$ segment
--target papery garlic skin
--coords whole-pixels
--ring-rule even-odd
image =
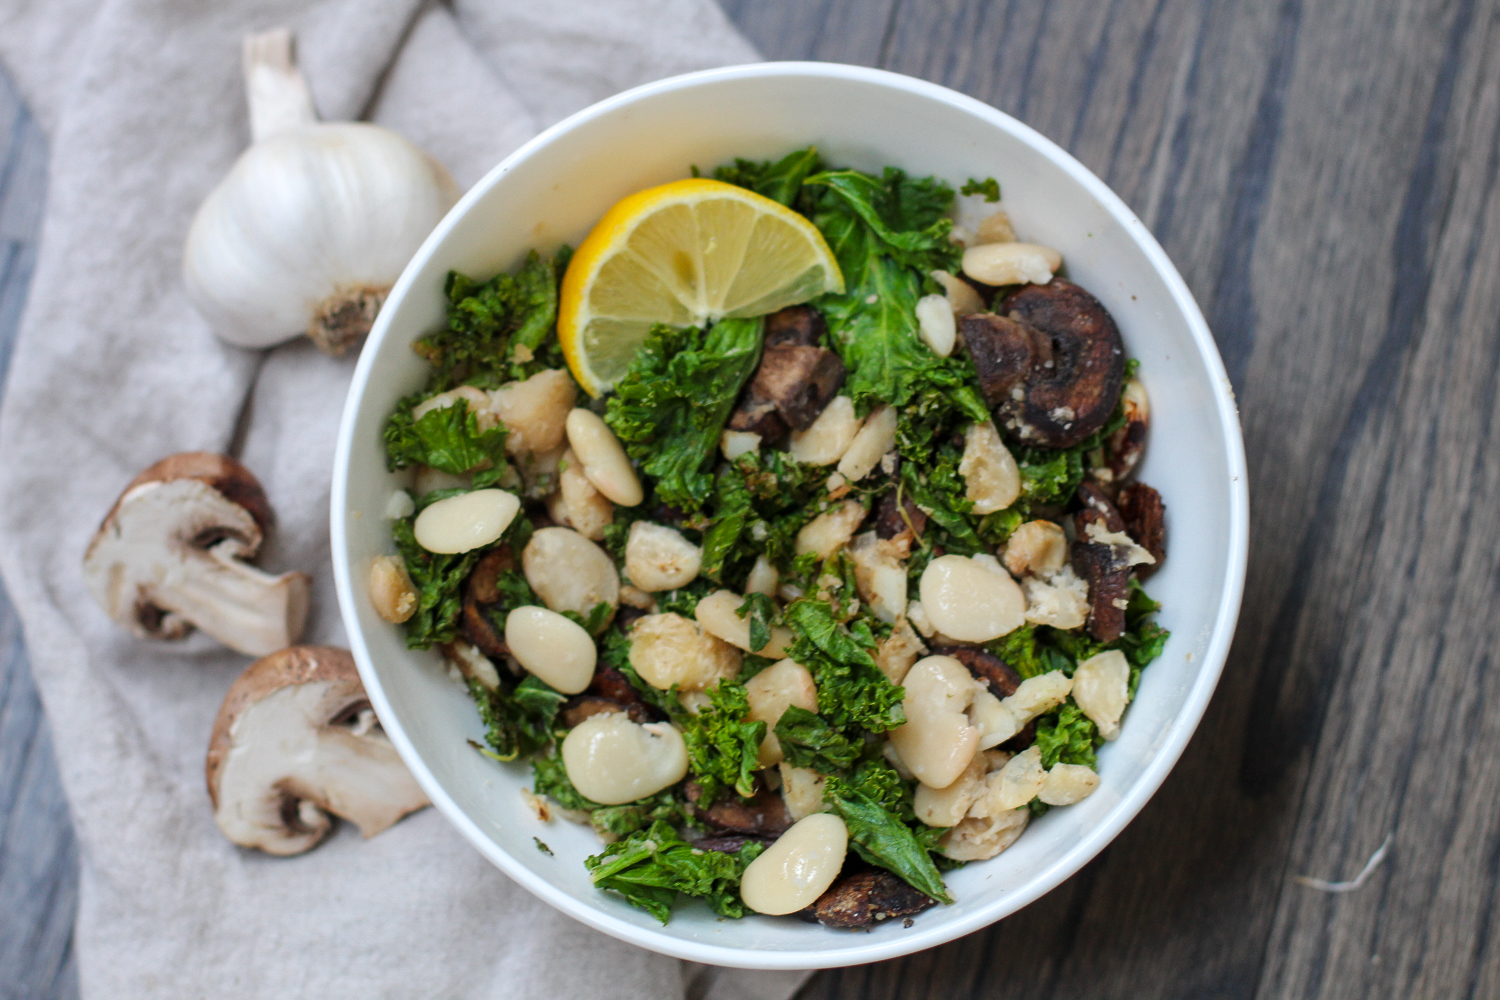
[[[285,95],[305,86],[290,59],[290,36],[280,33],[280,64],[267,63],[264,35],[248,40],[246,74],[253,105],[277,97],[281,106],[251,108],[258,133],[274,122],[275,131],[257,138],[201,206],[189,231],[182,270],[189,297],[221,338],[240,347],[265,348],[306,333],[329,353],[338,353],[367,332],[387,293],[417,249],[455,201],[459,192],[444,169],[401,135],[373,124],[296,121],[297,105]]]

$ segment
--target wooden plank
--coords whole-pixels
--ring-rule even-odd
[[[71,947],[73,922],[77,906],[77,857],[67,806],[60,785],[49,732],[25,654],[19,622],[0,589],[0,995],[24,997],[75,997],[78,989]],[[45,186],[45,142],[5,75],[0,72],[0,379],[6,372],[34,264]]]
[[[816,3],[805,3],[792,0],[721,0],[721,7],[741,31],[770,60],[814,60],[874,66],[879,64],[896,0],[822,0]]]

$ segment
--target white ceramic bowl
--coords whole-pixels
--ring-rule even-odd
[[[838,64],[772,63],[696,73],[641,87],[591,107],[539,135],[501,163],[460,201],[413,258],[380,313],[354,376],[339,437],[332,496],[333,558],[341,609],[365,686],[388,733],[433,802],[488,859],[537,896],[597,929],[647,948],[699,962],[742,967],[797,969],[839,966],[886,959],[949,941],[1012,913],[1056,886],[1098,853],[1158,789],[1200,720],[1225,660],[1239,607],[1247,551],[1247,499],[1242,442],[1229,383],[1199,309],[1179,275],[1144,225],[1103,183],[1057,146],[1009,116],[951,90],[900,75]],[[681,905],[668,926],[592,887],[580,860],[600,847],[590,831],[559,819],[544,827],[523,804],[519,790],[529,784],[529,767],[492,763],[465,743],[483,732],[468,695],[447,677],[436,654],[409,652],[398,630],[377,617],[362,585],[372,557],[392,550],[384,509],[398,480],[385,471],[379,430],[398,399],[423,384],[427,368],[408,345],[444,321],[443,278],[450,268],[481,277],[516,266],[527,251],[578,243],[607,208],[629,193],[740,157],[772,158],[814,143],[831,164],[877,171],[889,164],[959,184],[969,177],[996,176],[1019,234],[1062,251],[1070,275],[1111,309],[1150,393],[1153,424],[1141,478],[1160,489],[1169,509],[1170,555],[1149,588],[1166,605],[1160,619],[1173,633],[1162,657],[1146,671],[1119,738],[1100,751],[1101,786],[1082,804],[1050,811],[1002,855],[946,875],[956,903],[861,934],[830,930],[784,917],[720,921],[703,905]],[[553,847],[551,858],[534,847],[536,835]]]

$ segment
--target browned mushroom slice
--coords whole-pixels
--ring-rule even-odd
[[[149,467],[128,484],[108,513],[84,556],[84,577],[92,593],[112,619],[142,638],[181,639],[195,626],[233,649],[252,655],[264,655],[297,641],[307,616],[310,579],[305,573],[268,574],[251,565],[271,520],[271,510],[260,484],[243,465],[223,455],[196,452],[173,455]]]
[[[488,657],[498,660],[508,656],[510,651],[503,638],[503,626],[498,625],[487,612],[487,607],[500,601],[501,597],[497,584],[500,574],[514,568],[514,555],[507,544],[492,551],[481,558],[471,573],[465,586],[460,625],[462,635]]]
[[[1026,285],[1004,297],[994,312],[1026,328],[1020,331],[994,323],[1004,333],[993,338],[1002,349],[1001,361],[1010,366],[1029,357],[1030,368],[1021,379],[1011,366],[1004,376],[1013,380],[998,399],[981,374],[981,384],[1006,429],[1022,442],[1056,448],[1073,447],[1103,426],[1115,409],[1123,383],[1125,360],[1123,342],[1114,321],[1102,304],[1084,289],[1059,277],[1044,285]],[[968,318],[963,329],[972,356],[974,352]]]
[[[748,843],[769,843],[765,838],[742,834],[720,835],[704,837],[692,842],[692,847],[705,851],[712,851],[722,853],[736,853]]]
[[[866,871],[840,878],[814,904],[814,914],[818,922],[827,927],[843,929],[864,929],[886,919],[915,915],[935,905],[935,901],[893,874],[883,871]]]
[[[1079,484],[1076,496],[1083,506],[1099,515],[1098,521],[1106,531],[1115,532],[1124,530],[1125,522],[1116,506],[1098,485],[1088,482]]]
[[[284,649],[252,664],[230,688],[213,727],[206,763],[207,785],[217,825],[231,842],[280,855],[296,854],[315,846],[332,828],[329,812],[353,822],[369,838],[429,802],[377,722],[350,654],[342,649],[306,646]]]
[[[932,649],[931,655],[949,656],[960,661],[976,679],[987,682],[991,693],[1002,699],[1014,694],[1022,681],[1020,674],[1000,657],[986,650],[976,647],[941,647]]]
[[[1140,565],[1135,570],[1139,578],[1144,579],[1154,573],[1164,558],[1165,514],[1164,504],[1158,490],[1141,483],[1132,483],[1122,488],[1118,500],[1118,508],[1128,534],[1155,559],[1156,563]]]
[[[875,516],[876,533],[878,538],[895,542],[899,545],[905,543],[907,549],[922,537],[927,521],[927,516],[914,502],[909,495],[903,494],[898,500],[897,491],[891,491],[882,496],[876,505]]]
[[[1128,585],[1131,569],[1129,559],[1116,546],[1088,541],[1088,525],[1095,524],[1106,531],[1121,530],[1109,527],[1107,515],[1091,507],[1086,507],[1075,514],[1076,539],[1071,550],[1074,572],[1088,583],[1090,610],[1086,628],[1097,641],[1108,643],[1117,640],[1125,630],[1125,612],[1128,602]]]
[[[794,432],[809,428],[845,381],[845,366],[837,354],[825,348],[791,345],[766,348],[751,387],[751,392],[759,397],[772,400],[781,416]]]
[[[788,307],[766,316],[764,342],[766,347],[789,345],[816,347],[820,345],[826,330],[826,324],[821,313],[811,306],[801,305]]]
[[[491,604],[499,602],[501,598],[497,585],[499,576],[504,572],[515,569],[515,558],[512,550],[507,543],[487,553],[479,561],[470,575],[467,585],[468,592],[478,603]]]
[[[1126,382],[1121,394],[1121,402],[1125,423],[1106,440],[1103,451],[1103,465],[1090,470],[1091,475],[1114,490],[1131,475],[1144,452],[1149,424],[1149,403],[1143,385],[1139,380],[1132,378]]]
[[[1018,394],[1024,395],[1024,386],[1038,353],[1047,346],[1038,332],[1009,318],[991,313],[978,313],[959,317],[965,347],[975,367],[981,392],[990,407],[998,407]]]
[[[781,443],[790,431],[777,409],[774,401],[755,396],[747,392],[731,415],[726,426],[730,430],[760,435],[763,444],[770,446]]]
[[[748,801],[743,801],[732,794],[705,808],[697,805],[693,807],[695,814],[708,824],[720,830],[744,834],[775,837],[788,830],[793,823],[781,794],[763,789]],[[684,789],[689,802],[696,802],[701,792],[701,786],[690,780]]]
[[[570,729],[577,726],[587,719],[596,715],[627,711],[626,707],[612,700],[592,695],[585,694],[573,697],[563,704],[560,715],[565,726]],[[641,722],[649,720],[632,718],[632,721]]]
[[[641,722],[660,721],[661,712],[645,701],[623,673],[612,667],[600,663],[597,668],[593,679],[585,694],[605,699],[623,707],[630,714],[632,721]]]

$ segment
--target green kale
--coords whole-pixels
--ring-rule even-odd
[[[1040,748],[1042,766],[1049,769],[1058,763],[1081,764],[1097,771],[1096,749],[1104,742],[1095,723],[1084,714],[1070,696],[1057,711],[1038,719],[1036,745]]]
[[[960,189],[960,194],[964,196],[977,195],[983,195],[986,202],[998,202],[1001,197],[998,181],[992,177],[988,177],[981,181],[971,177]]]
[[[611,620],[615,610],[613,606],[604,602],[599,602],[590,611],[586,617],[576,612],[565,610],[562,614],[583,628],[592,636],[597,638]]]
[[[482,554],[479,549],[460,554],[439,554],[430,552],[416,542],[413,531],[414,518],[396,519],[392,528],[395,544],[418,596],[416,609],[406,623],[406,641],[409,648],[422,649],[451,641],[457,636],[459,616],[462,610],[462,586]]]
[[[486,741],[495,752],[497,759],[507,761],[536,752],[551,742],[557,711],[566,697],[534,676],[528,676],[513,688],[502,685],[499,689],[490,690],[476,680],[468,680],[469,693],[478,707],[480,718],[486,729]]]
[[[824,799],[845,822],[851,842],[862,858],[899,876],[914,888],[943,903],[952,903],[929,853],[929,846],[893,811],[891,788],[900,788],[901,784],[894,771],[879,765],[862,767],[852,778],[829,777],[825,786]]]
[[[749,646],[752,651],[763,650],[770,641],[772,621],[779,617],[774,603],[770,597],[761,593],[746,594],[744,602],[737,610],[737,615],[742,618],[749,617]]]
[[[1022,446],[1013,449],[1021,475],[1021,501],[1029,506],[1064,506],[1071,500],[1086,471],[1083,448],[1052,449]]]
[[[1054,636],[1066,634],[1071,635],[1083,633],[1061,633],[1035,625],[1027,624],[988,644],[987,649],[1005,661],[1025,679],[1060,670],[1071,676],[1076,662],[1045,640],[1045,634],[1049,633]]]
[[[737,890],[746,866],[766,849],[760,841],[749,841],[736,853],[696,850],[663,820],[607,846],[603,852],[584,860],[596,887],[620,893],[632,904],[647,911],[664,924],[668,923],[678,893],[704,899],[719,916],[739,919],[747,912]]]
[[[763,319],[721,319],[706,331],[656,326],[642,344],[607,404],[605,420],[654,484],[656,498],[686,512],[698,512],[714,490],[710,471],[719,445],[720,433],[741,390],[759,363],[763,337]]]
[[[499,274],[484,283],[452,271],[444,287],[448,305],[447,326],[412,345],[418,354],[429,360],[434,370],[428,388],[429,394],[467,383],[492,388],[508,380],[525,378],[544,368],[562,367],[562,358],[554,336],[559,284],[572,252],[564,246],[551,261],[546,261],[533,251],[516,274]]]
[[[532,757],[533,779],[533,790],[535,794],[548,797],[557,803],[561,808],[574,811],[587,812],[602,808],[600,804],[586,798],[578,791],[569,778],[558,747],[553,746],[548,753]]]
[[[859,756],[861,748],[819,716],[797,706],[790,706],[783,713],[774,730],[787,762],[794,767],[809,768],[825,775],[842,773],[852,765]]]
[[[487,463],[487,468],[475,473],[474,486],[479,487],[494,484],[507,468],[504,449],[508,429],[502,424],[481,432],[478,427],[477,416],[462,398],[449,406],[430,410],[414,421],[411,414],[415,405],[430,394],[418,393],[403,399],[387,421],[383,431],[387,454],[387,467],[393,471],[414,466],[426,465],[454,475],[461,475]]]
[[[692,822],[686,804],[675,789],[668,789],[636,802],[615,806],[604,806],[583,797],[571,783],[556,745],[545,754],[532,758],[534,793],[549,797],[564,809],[588,813],[590,822],[597,833],[612,838],[625,837],[658,821],[680,824]]]
[[[823,164],[815,146],[794,152],[777,161],[754,161],[738,158],[730,165],[717,167],[712,174],[714,179],[746,188],[789,207],[796,208],[803,183],[809,176],[823,169]]]
[[[742,799],[754,795],[759,748],[766,734],[766,723],[746,721],[750,709],[745,685],[729,680],[720,680],[706,692],[710,703],[694,715],[684,713],[676,719],[688,751],[691,774],[701,787],[699,801],[712,803],[723,789],[732,788]]]
[[[785,452],[767,449],[742,455],[733,465],[722,466],[715,480],[715,490],[703,542],[703,575],[738,589],[759,555],[764,557],[777,566],[794,557],[796,533],[816,514],[812,504],[822,492],[827,470],[798,463]]]
[[[875,663],[872,653],[875,642],[867,624],[860,622],[847,628],[839,623],[830,604],[813,598],[803,598],[789,604],[783,611],[783,620],[793,633],[795,640],[787,655],[812,671],[818,690],[819,714],[838,729],[846,730],[853,726],[861,726],[873,732],[883,732],[903,724],[907,720],[901,704],[905,691],[890,682]]]
[[[753,513],[753,499],[742,473],[732,465],[720,469],[716,477],[710,524],[704,533],[700,574],[717,582],[722,582],[725,564],[735,552],[739,541]]]
[[[903,462],[901,473],[901,487],[945,534],[943,541],[944,548],[953,554],[970,555],[986,550],[969,517],[974,503],[967,498],[967,484],[957,468],[962,454],[953,445],[945,444],[927,461],[925,474],[916,461]]]
[[[691,620],[695,619],[696,607],[700,600],[719,589],[710,581],[699,577],[680,588],[658,594],[657,599],[658,613],[674,613]]]

